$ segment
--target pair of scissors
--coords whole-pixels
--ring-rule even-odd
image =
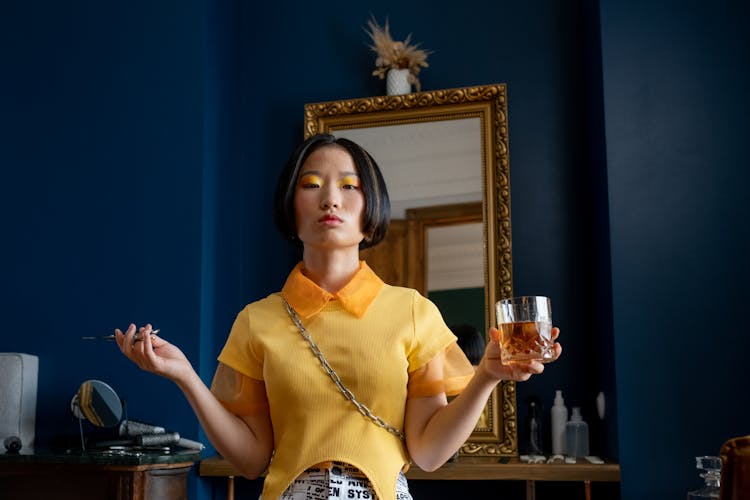
[[[117,337],[113,334],[102,336],[85,336],[81,337],[81,340],[100,340],[115,341]],[[140,335],[140,332],[136,332],[133,343],[138,342],[143,340]],[[157,336],[161,329],[156,329],[151,331],[151,336]]]

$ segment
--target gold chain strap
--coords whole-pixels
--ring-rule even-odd
[[[321,364],[324,370],[330,377],[344,397],[354,405],[360,413],[369,419],[374,423],[403,440],[405,439],[403,432],[377,416],[365,405],[359,402],[351,391],[344,386],[339,376],[327,361],[318,347],[314,342],[295,311],[287,301],[282,297],[287,311],[289,315],[299,332],[308,343],[312,351]]]

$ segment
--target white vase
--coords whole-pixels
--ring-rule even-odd
[[[386,76],[386,87],[387,95],[399,95],[411,93],[411,85],[408,80],[409,73],[409,69],[390,69]]]

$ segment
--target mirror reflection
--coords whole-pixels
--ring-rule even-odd
[[[87,380],[81,384],[76,394],[71,401],[71,410],[76,418],[80,419],[84,418],[95,426],[109,428],[119,425],[123,417],[123,405],[121,400],[113,388],[101,380]]]
[[[426,274],[425,292],[428,298],[435,303],[440,310],[446,323],[456,333],[457,325],[462,325],[464,330],[470,327],[476,332],[486,332],[489,326],[485,323],[484,304],[485,300],[484,283],[484,256],[483,227],[480,219],[476,222],[469,222],[429,227],[426,232],[425,256]]]

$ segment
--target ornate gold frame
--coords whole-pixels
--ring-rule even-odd
[[[324,132],[336,134],[336,130],[370,128],[402,124],[416,124],[424,122],[470,118],[479,118],[481,127],[483,193],[482,209],[487,251],[485,258],[485,305],[486,325],[494,324],[494,305],[497,300],[512,296],[510,193],[506,88],[504,84],[495,84],[392,96],[383,96],[305,104],[304,109],[304,137]],[[477,428],[460,450],[461,455],[476,456],[513,456],[518,454],[516,395],[514,382],[502,382],[494,392],[486,408],[486,414],[490,419],[487,428]]]

